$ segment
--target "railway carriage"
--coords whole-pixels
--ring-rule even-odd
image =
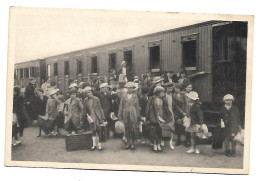
[[[45,68],[38,68],[42,71],[46,71],[45,76],[50,77],[58,83],[59,88],[63,91],[67,89],[71,81],[77,79],[80,81],[86,81],[87,79],[99,76],[109,75],[109,72],[112,68],[118,70],[122,61],[125,60],[132,73],[140,76],[149,70],[154,74],[160,74],[164,72],[172,72],[176,73],[184,68],[192,77],[193,89],[198,92],[204,105],[205,119],[214,121],[218,116],[218,110],[222,102],[222,98],[225,94],[230,93],[234,95],[240,110],[242,119],[244,120],[245,101],[246,79],[247,31],[247,22],[221,21],[209,21],[201,23],[169,30],[132,38],[89,48],[63,54],[45,58],[45,63],[39,64]],[[26,63],[18,63],[16,67],[20,67]],[[41,78],[45,74],[41,73]],[[17,82],[22,81],[17,78]],[[211,124],[209,120],[208,125]]]

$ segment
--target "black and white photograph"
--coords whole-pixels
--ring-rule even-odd
[[[119,170],[213,173],[238,174],[248,174],[250,146],[252,70],[253,59],[252,55],[254,16],[236,15],[229,16],[212,14],[178,13],[133,11],[40,8],[10,7],[8,60],[5,162],[5,166],[44,167]]]

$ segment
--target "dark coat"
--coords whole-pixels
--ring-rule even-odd
[[[203,122],[203,113],[201,107],[201,102],[198,101],[200,100],[196,100],[192,106],[191,105],[190,113],[191,125],[198,124],[203,124],[204,120]]]
[[[111,94],[109,93],[105,94],[104,92],[99,92],[97,95],[98,99],[99,97],[100,102],[104,115],[106,119],[110,119],[110,115],[112,111],[112,101]]]
[[[238,133],[240,122],[241,124],[241,119],[240,121],[238,110],[236,106],[234,105],[233,104],[230,110],[228,110],[224,107],[226,106],[222,106],[220,110],[220,118],[223,119],[223,120],[225,124],[224,133],[225,138],[235,137],[231,134],[236,135]]]
[[[18,123],[20,130],[21,136],[22,136],[24,125],[25,127],[26,121],[24,113],[25,110],[24,105],[24,97],[22,95],[18,94],[16,94],[13,98],[13,113],[15,113],[17,118]]]
[[[41,116],[45,115],[46,111],[46,106],[48,98],[47,96],[43,96],[43,99],[39,98],[41,97],[36,96],[35,100],[35,104],[36,108],[35,106],[36,114],[39,115],[43,115]]]
[[[185,95],[181,93],[180,92],[180,97],[176,96],[178,95],[174,93],[173,95],[173,99],[174,101],[172,102],[175,102],[175,106],[173,106],[174,114],[177,119],[181,119],[183,118],[183,114],[185,111]]]
[[[140,116],[145,117],[145,112],[148,100],[148,96],[142,95],[141,95],[139,99],[140,111]]]

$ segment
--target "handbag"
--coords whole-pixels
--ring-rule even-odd
[[[183,119],[183,125],[186,129],[187,128],[190,126],[191,122],[190,117],[189,119],[186,115]]]
[[[239,143],[243,145],[244,145],[244,130],[241,129],[234,138],[234,141]]]

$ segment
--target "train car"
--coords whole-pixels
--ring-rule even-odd
[[[33,60],[25,62],[23,62],[15,64],[14,77],[14,82],[15,86],[18,85],[21,87],[25,87],[28,83],[28,79],[32,77],[34,77],[36,80],[36,85],[38,88],[42,84],[46,77],[45,63],[45,59],[36,59],[38,60]]]
[[[154,74],[160,74],[163,72],[172,72],[176,73],[183,69],[187,71],[189,75],[197,75],[192,77],[193,89],[199,93],[200,98],[204,105],[205,119],[210,119],[217,118],[222,98],[225,94],[229,93],[234,95],[240,110],[242,119],[244,119],[245,101],[246,77],[247,33],[247,22],[221,21],[209,21],[169,30],[128,39],[106,44],[46,58],[43,70],[46,69],[46,76],[57,82],[58,86],[62,91],[66,90],[71,82],[76,79],[83,81],[96,76],[107,76],[112,68],[118,70],[122,61],[125,60],[128,66],[132,71],[133,75],[140,75],[144,74],[149,70]]]

